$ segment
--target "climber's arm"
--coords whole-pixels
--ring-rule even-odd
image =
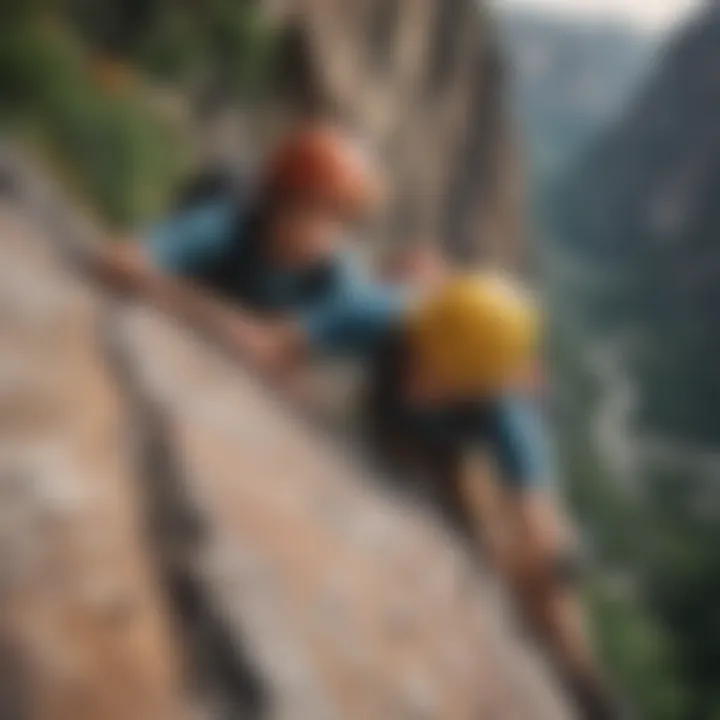
[[[142,242],[129,241],[100,246],[88,259],[89,269],[99,278],[117,290],[147,295],[163,296],[162,290],[169,278],[180,278],[191,281],[205,275],[209,270],[222,264],[233,241],[233,220],[232,207],[215,201],[171,216],[144,233]]]
[[[303,335],[292,323],[263,317],[236,304],[231,305],[213,295],[212,289],[205,286],[201,279],[231,260],[243,237],[235,232],[235,209],[231,203],[218,200],[204,203],[171,215],[146,233],[142,243],[134,242],[118,243],[98,249],[89,260],[87,264],[95,276],[117,290],[140,296],[169,314],[192,326],[264,372],[271,373],[295,363],[304,351]]]
[[[205,332],[263,372],[276,378],[288,376],[312,353],[328,356],[363,357],[370,353],[392,326],[402,306],[402,299],[395,293],[369,285],[361,288],[348,288],[296,317],[268,318],[223,301],[185,275],[166,271],[144,246],[132,242],[108,247],[97,253],[92,262],[94,274],[118,290],[140,295],[164,311]],[[185,267],[184,261],[179,256],[170,267]]]
[[[266,374],[282,372],[298,362],[305,352],[306,345],[304,333],[298,324],[288,321],[266,318],[225,302],[189,279],[168,274],[157,268],[142,245],[134,243],[125,243],[104,248],[93,255],[88,264],[94,275],[108,285],[120,291],[140,296],[168,314],[191,326]]]
[[[283,376],[301,365],[301,361],[311,352],[329,355],[361,356],[369,352],[395,318],[401,302],[396,294],[368,283],[345,281],[322,302],[309,309],[279,319],[260,316],[236,305],[230,306],[215,298],[193,278],[203,277],[234,255],[227,250],[242,240],[228,229],[232,218],[222,205],[208,205],[171,218],[153,230],[144,244],[125,243],[102,250],[94,260],[95,272],[118,289],[142,295],[163,309],[208,332],[266,373]]]

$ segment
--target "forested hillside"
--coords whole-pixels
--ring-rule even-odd
[[[720,294],[719,215],[717,197],[720,187],[720,10],[713,4],[664,49],[662,62],[625,118],[581,159],[554,191],[549,213],[553,235],[547,245],[547,267],[558,321],[553,345],[561,394],[560,421],[572,493],[591,529],[590,535],[608,567],[608,580],[597,601],[608,624],[602,636],[606,649],[643,708],[643,717],[706,720],[720,714],[718,677],[720,637],[716,611],[720,603],[720,425],[718,421],[720,348],[716,339]]]

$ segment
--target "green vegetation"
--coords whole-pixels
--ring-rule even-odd
[[[9,98],[3,120],[28,139],[33,140],[61,166],[66,176],[83,196],[89,198],[106,219],[116,225],[125,225],[141,220],[157,209],[181,167],[180,138],[170,125],[152,111],[136,88],[114,93],[100,86],[90,74],[82,51],[66,34],[55,28],[30,23],[4,28],[0,33],[0,84],[3,96]]]
[[[653,497],[667,502],[667,496],[645,492],[638,495],[637,488],[629,488],[614,476],[598,447],[594,436],[593,419],[603,391],[596,378],[580,360],[579,349],[585,349],[587,340],[564,327],[555,330],[551,338],[550,353],[555,374],[565,390],[558,415],[559,447],[569,499],[580,520],[583,531],[598,564],[587,601],[593,618],[597,643],[605,664],[640,717],[655,720],[679,720],[688,717],[689,688],[683,677],[683,664],[678,649],[677,628],[661,612],[654,589],[660,581],[671,582],[676,578],[666,550],[671,524],[658,516]],[[633,482],[643,485],[643,478],[634,478]],[[558,299],[562,301],[564,294],[561,290]]]
[[[204,3],[179,3],[157,0],[97,3],[90,0],[38,0],[23,3],[11,2],[0,32],[0,123],[47,153],[71,184],[114,226],[129,226],[158,213],[188,163],[188,137],[153,104],[150,83],[161,82],[186,95],[197,86],[210,85],[226,99],[256,95],[268,81],[273,53],[273,37],[249,2],[214,0]]]
[[[720,446],[717,320],[720,267],[716,250],[720,216],[716,199],[720,184],[720,154],[715,136],[720,118],[720,93],[713,79],[720,70],[720,15],[709,10],[706,22],[693,25],[666,50],[661,67],[628,117],[568,171],[546,200],[553,240],[547,247],[591,281],[556,281],[553,291],[558,314],[572,306],[574,321],[553,339],[555,369],[570,400],[559,421],[563,455],[573,502],[604,569],[592,594],[601,645],[611,668],[637,707],[639,717],[655,720],[714,720],[720,716],[720,517],[717,488]],[[620,428],[639,455],[631,477],[620,474],[597,452],[593,426],[602,392],[608,392],[582,358],[598,343],[618,349],[623,371],[638,397],[628,428]]]

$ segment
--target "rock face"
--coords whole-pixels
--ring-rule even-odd
[[[293,106],[308,110],[329,110],[351,119],[368,135],[390,172],[391,199],[385,235],[393,240],[436,239],[460,257],[481,257],[513,264],[521,260],[521,243],[519,165],[505,112],[503,66],[496,31],[482,1],[469,0],[359,0],[353,3],[336,0],[263,0],[287,30],[285,49],[280,61],[281,96]]]
[[[567,716],[550,680],[503,616],[488,585],[442,527],[425,510],[393,496],[312,429],[288,412],[249,376],[160,315],[107,299],[64,268],[32,223],[5,205],[0,211],[0,251],[3,257],[0,299],[0,407],[3,432],[0,444],[0,636],[3,646],[0,682],[2,718],[49,720],[232,718],[396,720],[406,718],[557,720]]]
[[[0,280],[0,662],[0,716],[9,720],[38,717],[56,720],[121,720],[132,717],[150,720],[188,717],[179,676],[179,655],[170,618],[142,532],[141,502],[124,443],[124,413],[118,387],[98,348],[95,299],[89,289],[69,280],[42,246],[33,241],[33,229],[3,208]]]

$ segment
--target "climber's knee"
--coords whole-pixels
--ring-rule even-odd
[[[561,550],[553,554],[542,557],[536,556],[526,564],[520,566],[525,568],[520,574],[525,577],[525,583],[537,590],[544,588],[546,592],[552,589],[559,590],[571,590],[578,589],[584,581],[586,576],[586,562],[579,552],[572,550]]]
[[[585,560],[579,552],[574,550],[566,550],[556,555],[552,563],[551,570],[552,581],[563,588],[572,589],[578,588],[583,582],[586,576],[587,565]]]

